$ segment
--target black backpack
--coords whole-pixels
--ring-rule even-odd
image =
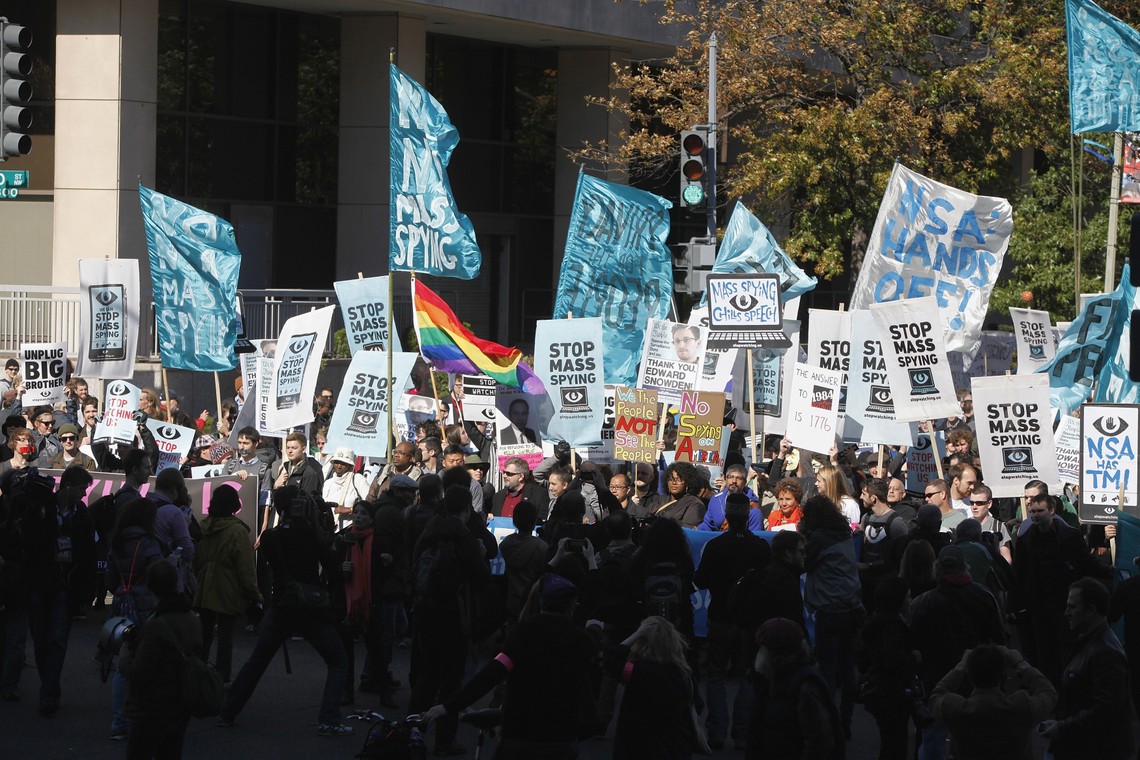
[[[728,602],[728,611],[731,618],[736,625],[745,630],[754,632],[759,626],[760,622],[756,601],[763,591],[763,581],[765,569],[760,568],[751,568],[744,573],[733,585],[729,593]]]
[[[412,586],[413,600],[429,599],[442,604],[449,604],[456,599],[462,584],[462,576],[459,564],[457,548],[453,539],[443,539],[425,548],[416,560],[413,570]]]
[[[637,546],[630,544],[612,549],[608,547],[600,552],[597,569],[600,585],[599,603],[596,612],[596,617],[604,622],[616,623],[636,615],[636,606],[639,596],[636,582],[632,580],[632,562]]]
[[[661,616],[676,625],[680,617],[680,611],[687,595],[684,589],[684,582],[675,562],[660,562],[649,566],[645,581],[644,612],[646,617],[657,615]]]

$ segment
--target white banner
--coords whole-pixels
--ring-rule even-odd
[[[837,370],[824,369],[807,364],[796,362],[793,367],[793,376],[789,404],[789,437],[798,449],[827,454],[836,443],[838,407],[843,374]]]
[[[1102,524],[1115,524],[1118,511],[1122,508],[1130,514],[1137,516],[1138,465],[1136,452],[1140,446],[1140,407],[1132,405],[1085,404],[1081,406],[1080,517],[1081,521]]]
[[[788,349],[753,349],[753,371],[751,380],[755,396],[755,410],[751,409],[748,399],[747,378],[740,385],[740,401],[738,408],[763,419],[756,419],[755,432],[782,436],[788,431],[788,393],[791,388],[794,364],[800,358],[799,337],[801,322],[784,319],[783,330],[793,344]],[[747,375],[747,364],[746,360],[741,362]]]
[[[650,390],[658,390],[658,400],[679,404],[683,391],[696,389],[702,371],[707,330],[699,326],[649,319],[646,331],[637,387]]]
[[[333,282],[343,317],[350,354],[354,356],[360,350],[387,351],[390,335],[395,353],[402,351],[399,335],[392,332],[392,317],[389,305],[389,276],[380,276]]]
[[[497,391],[497,383],[494,379],[484,375],[459,375],[456,379],[461,385],[463,394],[462,407],[463,420],[471,422],[494,423],[496,419],[495,406]]]
[[[907,447],[906,456],[907,460],[906,483],[906,490],[913,493],[922,493],[929,482],[938,478],[938,465],[936,459],[941,459],[945,453],[944,436],[940,430],[933,437],[927,433],[916,433],[914,444]]]
[[[896,422],[893,396],[888,378],[883,348],[876,336],[876,329],[872,315],[867,310],[851,311],[852,354],[849,370],[846,415],[843,434],[845,440],[890,445],[910,445],[912,441],[910,426],[905,422]]]
[[[739,353],[739,349],[717,349],[706,347],[702,364],[702,369],[697,389],[711,391],[724,392],[732,378],[736,361]],[[708,307],[694,307],[690,313],[688,324],[708,329]]]
[[[841,372],[842,378],[839,401],[837,429],[840,436],[844,434],[852,342],[851,321],[851,312],[815,309],[809,309],[809,338],[807,344],[808,364]]]
[[[80,341],[76,374],[88,378],[116,379],[133,377],[139,330],[139,272],[138,261],[134,259],[79,259],[79,270],[81,313]]]
[[[350,447],[357,456],[384,457],[388,455],[388,412],[393,392],[403,391],[418,354],[399,352],[392,353],[392,377],[388,380],[388,356],[386,352],[365,350],[354,355],[345,374],[329,426],[325,450],[331,452],[342,446]]]
[[[314,418],[312,403],[324,348],[335,306],[329,306],[292,317],[283,326],[278,339],[273,372],[274,388],[267,412],[266,426],[277,429],[289,428],[311,422]]]
[[[1047,484],[1059,483],[1049,397],[1049,381],[1045,375],[1015,375],[989,378],[975,378],[972,387],[974,403],[977,439],[984,481],[998,498],[1023,496],[1025,484],[1032,480],[1041,480]]]
[[[278,429],[272,428],[268,425],[269,411],[272,405],[274,387],[273,380],[273,368],[276,360],[274,354],[255,357],[255,368],[254,393],[247,396],[247,405],[252,406],[255,412],[254,425],[261,437],[285,438],[289,429]]]
[[[1054,339],[1049,312],[1036,310],[1015,308],[1010,307],[1010,313],[1013,324],[1017,347],[1017,374],[1031,374],[1052,359],[1056,352],[1056,343]]]
[[[1080,458],[1081,450],[1080,427],[1080,419],[1070,415],[1062,415],[1054,432],[1057,465],[1059,480],[1065,483],[1076,484],[1080,482]]]
[[[128,443],[134,442],[137,427],[131,415],[138,409],[141,392],[139,388],[125,381],[116,380],[107,384],[103,413],[94,433],[93,442],[106,441]]]
[[[1013,227],[1012,208],[1006,199],[970,194],[922,176],[896,162],[884,195],[852,297],[851,309],[867,309],[871,304],[929,296],[936,297],[940,315],[936,323],[943,329],[947,350],[973,352],[978,343],[991,292],[998,277]]]
[[[496,397],[497,409],[496,434],[498,465],[500,471],[507,458],[517,456],[527,460],[532,470],[543,460],[542,441],[539,430],[539,408],[546,397],[526,394],[516,389],[503,386]]]
[[[535,333],[534,370],[546,387],[546,398],[540,408],[541,427],[545,438],[564,441],[573,446],[601,443],[598,437],[604,414],[604,362],[603,327],[601,318],[538,320]]]
[[[21,374],[23,378],[25,390],[20,403],[26,408],[30,408],[43,404],[53,404],[65,400],[64,389],[67,377],[66,343],[21,343],[20,353]]]
[[[146,425],[152,434],[159,452],[159,458],[156,473],[169,468],[178,468],[181,464],[181,459],[188,455],[197,432],[195,428],[188,428],[152,418],[148,418]]]
[[[938,325],[938,306],[933,296],[872,305],[870,309],[886,362],[886,373],[891,387],[897,421],[920,421],[960,415],[961,409],[956,397],[942,332]]]

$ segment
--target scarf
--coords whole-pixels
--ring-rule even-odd
[[[349,558],[353,564],[351,576],[345,586],[348,618],[365,621],[370,617],[372,596],[371,585],[372,574],[371,570],[373,529],[359,530],[353,526],[352,532],[356,540],[350,547]]]

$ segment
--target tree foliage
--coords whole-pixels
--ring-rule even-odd
[[[601,104],[628,112],[630,129],[621,145],[592,144],[579,153],[578,159],[605,167],[626,166],[634,182],[675,171],[678,131],[706,121],[707,41],[714,31],[718,41],[718,123],[728,131],[720,142],[726,163],[720,174],[719,204],[741,199],[782,236],[788,252],[824,277],[833,277],[861,259],[858,243],[870,231],[894,161],[940,181],[968,191],[1029,200],[1045,193],[1052,207],[1041,198],[1018,212],[1020,221],[1042,212],[1063,221],[1072,196],[1066,186],[1070,161],[1064,7],[1058,0],[1009,0],[992,4],[957,0],[664,0],[660,22],[685,31],[685,40],[668,60],[618,66],[612,95]],[[1039,167],[1063,167],[1024,191],[1014,167],[1026,148],[1036,150]],[[1058,227],[1050,240],[1017,248],[1035,256],[1042,244],[1062,267],[1066,250],[1071,271],[1072,243]],[[1103,7],[1127,20],[1140,12],[1125,0],[1106,0]],[[1042,264],[1042,293],[1060,291],[1060,273]]]

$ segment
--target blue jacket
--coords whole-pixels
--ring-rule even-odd
[[[698,530],[713,531],[719,532],[725,521],[725,505],[728,491],[724,490],[711,498],[708,508]],[[763,516],[760,510],[753,508],[749,512],[748,530],[753,531],[763,531]],[[756,495],[747,486],[743,493],[748,497],[750,502],[754,503],[758,502]]]

